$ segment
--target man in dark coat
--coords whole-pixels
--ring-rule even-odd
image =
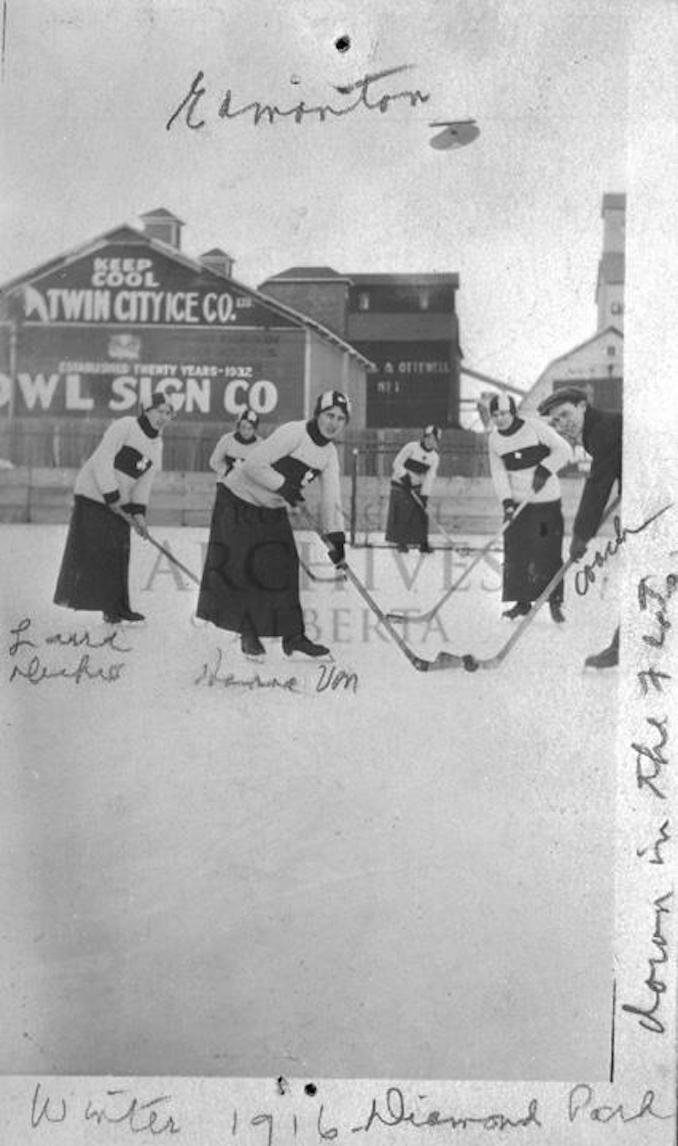
[[[622,413],[602,411],[590,405],[587,394],[577,387],[564,387],[553,391],[538,407],[539,414],[548,418],[552,426],[574,446],[581,445],[592,458],[591,470],[585,484],[575,519],[569,557],[577,561],[585,554],[589,541],[596,535],[613,486],[616,481],[621,492],[622,466]],[[594,668],[614,667],[619,661],[619,627],[610,645],[600,653],[586,657],[585,665]]]

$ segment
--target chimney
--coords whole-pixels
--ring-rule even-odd
[[[232,278],[232,274],[235,261],[228,253],[219,248],[214,248],[200,256],[199,262],[208,269],[228,278]]]
[[[181,228],[185,225],[180,219],[164,208],[159,208],[139,216],[143,222],[144,232],[149,239],[157,240],[177,249],[181,250]]]

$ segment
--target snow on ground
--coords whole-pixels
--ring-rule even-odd
[[[88,650],[90,672],[122,663],[118,680],[54,678],[37,683],[10,671],[37,656],[50,671],[75,671],[84,651],[47,638],[89,632],[92,645],[111,633],[95,615],[62,611],[50,603],[65,536],[63,526],[3,526],[2,539],[3,624],[6,645],[2,857],[6,900],[1,909],[4,964],[0,1069],[4,1072],[540,1079],[607,1077],[611,999],[616,671],[582,674],[583,657],[607,644],[616,622],[615,584],[579,599],[568,582],[565,626],[557,627],[543,609],[499,670],[418,673],[382,633],[351,586],[303,581],[309,628],[333,646],[335,675],[311,663],[291,665],[272,641],[264,666],[245,661],[232,637],[195,621],[196,588],[148,544],[133,538],[132,603],[148,615],[146,627],[122,630],[111,645]],[[480,564],[431,625],[401,627],[409,642],[429,660],[440,650],[491,656],[513,630],[501,616],[497,553]],[[354,550],[350,561],[382,607],[428,609],[469,560],[447,552],[422,557],[378,548]],[[154,536],[199,574],[206,530],[156,527]],[[308,535],[301,549],[318,575],[330,575],[320,543]],[[257,675],[288,687],[245,687]]]

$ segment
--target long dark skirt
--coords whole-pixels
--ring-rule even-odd
[[[254,506],[238,498],[219,482],[211,522],[210,535],[196,614],[220,628],[240,633],[252,629],[260,636],[295,636],[303,633],[303,619],[299,596],[299,561],[293,534],[286,510]]]
[[[392,483],[390,493],[386,532],[386,541],[401,545],[423,546],[427,544],[428,538],[428,517],[421,507],[417,505],[409,492],[397,483]]]
[[[562,548],[564,525],[560,499],[552,502],[528,504],[504,533],[503,600],[531,602],[538,598],[562,565]],[[556,602],[562,602],[564,590],[562,580],[549,598]]]
[[[113,614],[130,610],[128,585],[130,552],[130,525],[104,505],[83,496],[76,495],[54,597],[55,604],[77,610],[99,611]]]

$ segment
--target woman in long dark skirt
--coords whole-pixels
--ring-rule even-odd
[[[162,432],[174,413],[171,403],[162,393],[156,393],[138,418],[128,416],[118,419],[109,426],[98,447],[82,467],[76,480],[72,513],[54,598],[55,604],[76,610],[103,612],[105,622],[114,624],[143,621],[144,615],[131,609],[129,593],[130,532],[132,527],[142,537],[147,535],[145,516],[153,477],[161,469],[162,449]]]
[[[431,552],[428,540],[428,516],[426,510],[428,499],[433,489],[439,462],[438,450],[441,432],[438,426],[429,425],[424,428],[421,440],[410,442],[403,446],[394,459],[386,531],[386,541],[396,544],[399,552],[407,552],[410,546],[417,546],[423,554]]]
[[[351,410],[346,396],[338,391],[328,391],[318,399],[312,419],[285,424],[251,448],[246,457],[219,482],[196,615],[220,628],[240,634],[243,654],[255,658],[266,654],[261,637],[281,637],[286,656],[298,653],[311,657],[326,656],[330,650],[306,637],[299,595],[299,559],[286,507],[301,504],[305,487],[317,478],[321,486],[323,527],[331,548],[330,557],[337,565],[343,561],[345,539],[341,509],[338,456],[333,441],[346,424]]]
[[[512,620],[526,615],[562,565],[563,520],[559,482],[556,475],[572,458],[570,446],[547,424],[539,420],[519,418],[513,397],[502,395],[491,398],[489,408],[494,427],[489,436],[490,469],[497,495],[502,504],[506,528],[504,535],[503,602],[515,602],[503,615]],[[550,595],[549,603],[552,619],[561,624],[565,619],[562,612],[564,591],[562,579]],[[518,515],[516,510],[525,502]]]

